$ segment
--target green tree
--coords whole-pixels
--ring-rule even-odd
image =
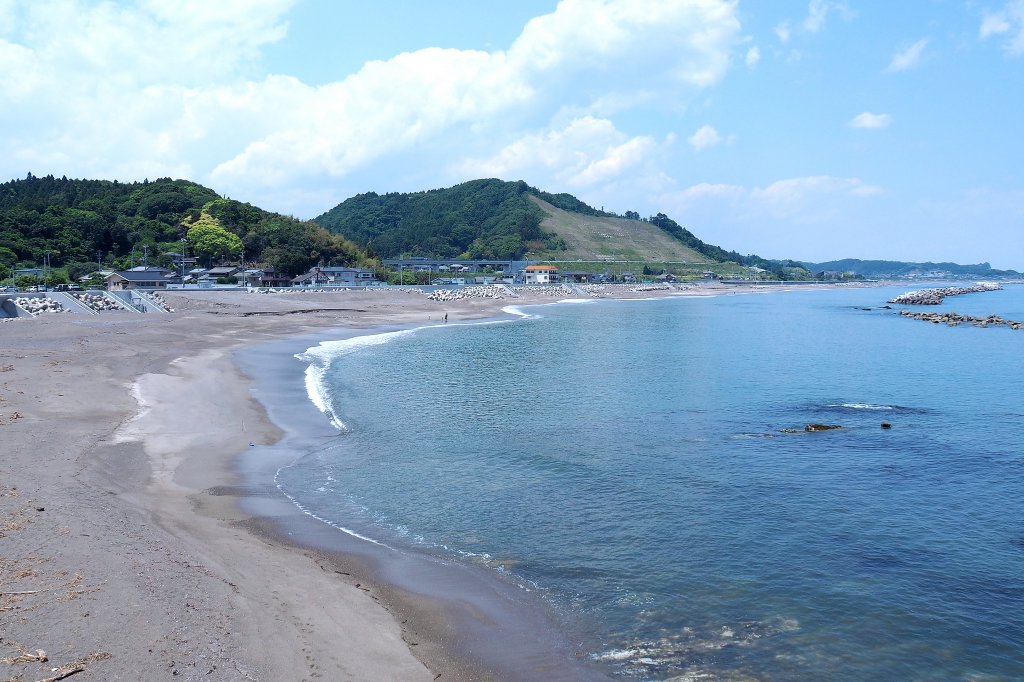
[[[194,252],[202,256],[218,257],[223,256],[234,256],[240,254],[243,247],[242,240],[236,235],[224,228],[207,210],[203,209],[199,217],[194,220],[187,220],[183,223],[187,229],[187,238]]]

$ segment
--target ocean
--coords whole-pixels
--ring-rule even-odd
[[[569,302],[514,310],[509,319],[470,324],[448,323],[322,343],[303,354],[310,397],[339,432],[277,472],[277,485],[306,512],[374,543],[478,565],[538,596],[579,640],[586,655],[613,677],[657,680],[1004,680],[1024,678],[1024,333],[1003,327],[951,327],[906,319],[881,306],[903,288],[854,288],[632,301]],[[938,309],[1024,320],[1024,285],[950,299]],[[811,422],[843,427],[808,434]]]

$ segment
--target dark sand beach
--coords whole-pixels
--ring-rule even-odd
[[[165,315],[114,312],[97,315],[52,314],[0,324],[0,444],[3,466],[0,481],[0,673],[9,679],[41,680],[81,668],[78,679],[292,680],[583,679],[599,676],[532,597],[471,566],[453,566],[366,543],[302,514],[272,485],[273,470],[292,459],[302,438],[332,436],[301,388],[302,363],[290,357],[325,336],[437,322],[446,312],[452,322],[498,316],[502,307],[552,301],[546,296],[435,302],[418,293],[383,291],[257,295],[235,292],[164,293],[176,312]],[[655,292],[618,292],[616,296],[711,295],[738,291],[712,287]]]

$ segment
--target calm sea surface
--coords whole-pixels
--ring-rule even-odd
[[[613,674],[644,679],[873,680],[1024,680],[1024,333],[1003,328],[946,327],[900,317],[879,307],[904,287],[565,304],[527,308],[527,318],[501,323],[445,326],[324,344],[307,352],[309,386],[345,434],[278,473],[279,485],[306,510],[374,540],[485,564],[543,596]],[[1024,286],[949,299],[940,309],[1024,320]],[[802,427],[810,422],[842,425],[841,430],[805,434]]]

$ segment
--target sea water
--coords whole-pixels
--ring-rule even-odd
[[[485,324],[448,324],[321,345],[305,353],[311,394],[343,435],[278,473],[278,484],[306,510],[374,541],[478,563],[542,596],[612,675],[638,679],[879,680],[1024,680],[1024,333],[1003,327],[950,327],[908,319],[880,306],[905,288],[860,288],[635,301],[601,301],[524,308],[516,320]],[[1024,320],[1024,286],[948,299],[941,309]],[[841,429],[805,433],[809,423],[836,425]]]

